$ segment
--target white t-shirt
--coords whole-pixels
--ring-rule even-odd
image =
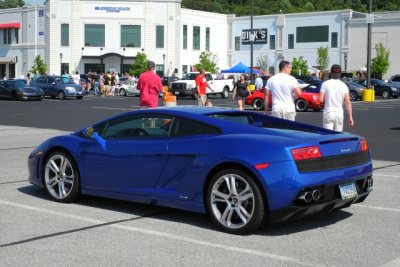
[[[330,111],[342,111],[343,113],[343,104],[346,92],[348,95],[349,91],[347,85],[340,80],[338,79],[331,79],[324,82],[323,83],[320,91],[325,93],[324,97],[325,105],[324,109],[324,113],[326,113]]]
[[[257,77],[255,80],[255,89],[258,89],[256,90],[263,88],[263,82],[261,77]]]
[[[285,73],[278,73],[268,79],[267,85],[267,89],[271,92],[272,96],[272,110],[281,109],[286,109],[295,110],[294,99],[294,89],[299,86],[298,82],[294,77],[289,75]]]

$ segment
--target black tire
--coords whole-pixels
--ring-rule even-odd
[[[79,171],[77,166],[74,160],[71,155],[63,151],[55,151],[48,156],[44,164],[43,173],[43,184],[47,193],[51,199],[58,202],[67,203],[73,202],[77,200],[80,196],[80,180]]]
[[[16,101],[14,100],[18,100],[17,92],[16,91],[12,91],[11,96],[11,100]]]
[[[126,89],[120,88],[119,93],[120,96],[127,96],[127,94],[125,90]]]
[[[210,181],[206,193],[205,200],[208,213],[212,220],[218,228],[225,232],[233,234],[246,234],[251,233],[260,228],[265,219],[266,203],[258,186],[247,172],[236,168],[230,168],[217,172]],[[233,188],[232,183],[235,188],[232,192],[229,188]],[[230,184],[229,187],[226,185],[228,180]]]
[[[295,103],[296,111],[303,112],[307,111],[308,110],[308,106],[305,100],[303,99],[297,99]]]
[[[395,99],[399,97],[397,94],[396,96],[391,96]]]
[[[221,92],[221,96],[224,100],[225,99],[229,97],[229,88],[228,87],[224,87],[222,94]]]
[[[83,99],[83,96],[77,96],[76,98],[79,100]]]
[[[357,92],[355,91],[350,91],[349,96],[350,96],[350,100],[353,101],[357,101],[359,98],[359,96]]]
[[[64,92],[63,91],[59,91],[58,93],[58,97],[60,100],[64,100],[66,97]]]
[[[252,103],[252,106],[254,110],[259,110],[257,111],[264,110],[264,100],[260,98],[255,98]]]
[[[391,98],[390,97],[390,93],[389,90],[385,90],[387,89],[383,90],[382,90],[381,94],[382,98],[387,99]]]

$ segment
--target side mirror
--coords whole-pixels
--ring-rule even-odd
[[[83,131],[84,136],[90,138],[92,138],[94,134],[94,128],[92,127],[90,127],[86,129]]]

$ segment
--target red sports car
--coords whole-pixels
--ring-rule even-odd
[[[306,111],[309,109],[316,111],[322,110],[324,106],[318,99],[321,83],[317,83],[309,85],[302,89],[302,93],[300,97],[295,101],[296,111]],[[254,91],[251,95],[246,98],[245,104],[252,106],[256,110],[264,110],[264,89]],[[271,93],[268,104],[270,108],[272,105]]]

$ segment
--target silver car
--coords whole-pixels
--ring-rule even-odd
[[[121,96],[138,96],[140,95],[140,91],[137,88],[137,81],[135,80],[127,80],[118,87],[117,86],[118,94]]]

